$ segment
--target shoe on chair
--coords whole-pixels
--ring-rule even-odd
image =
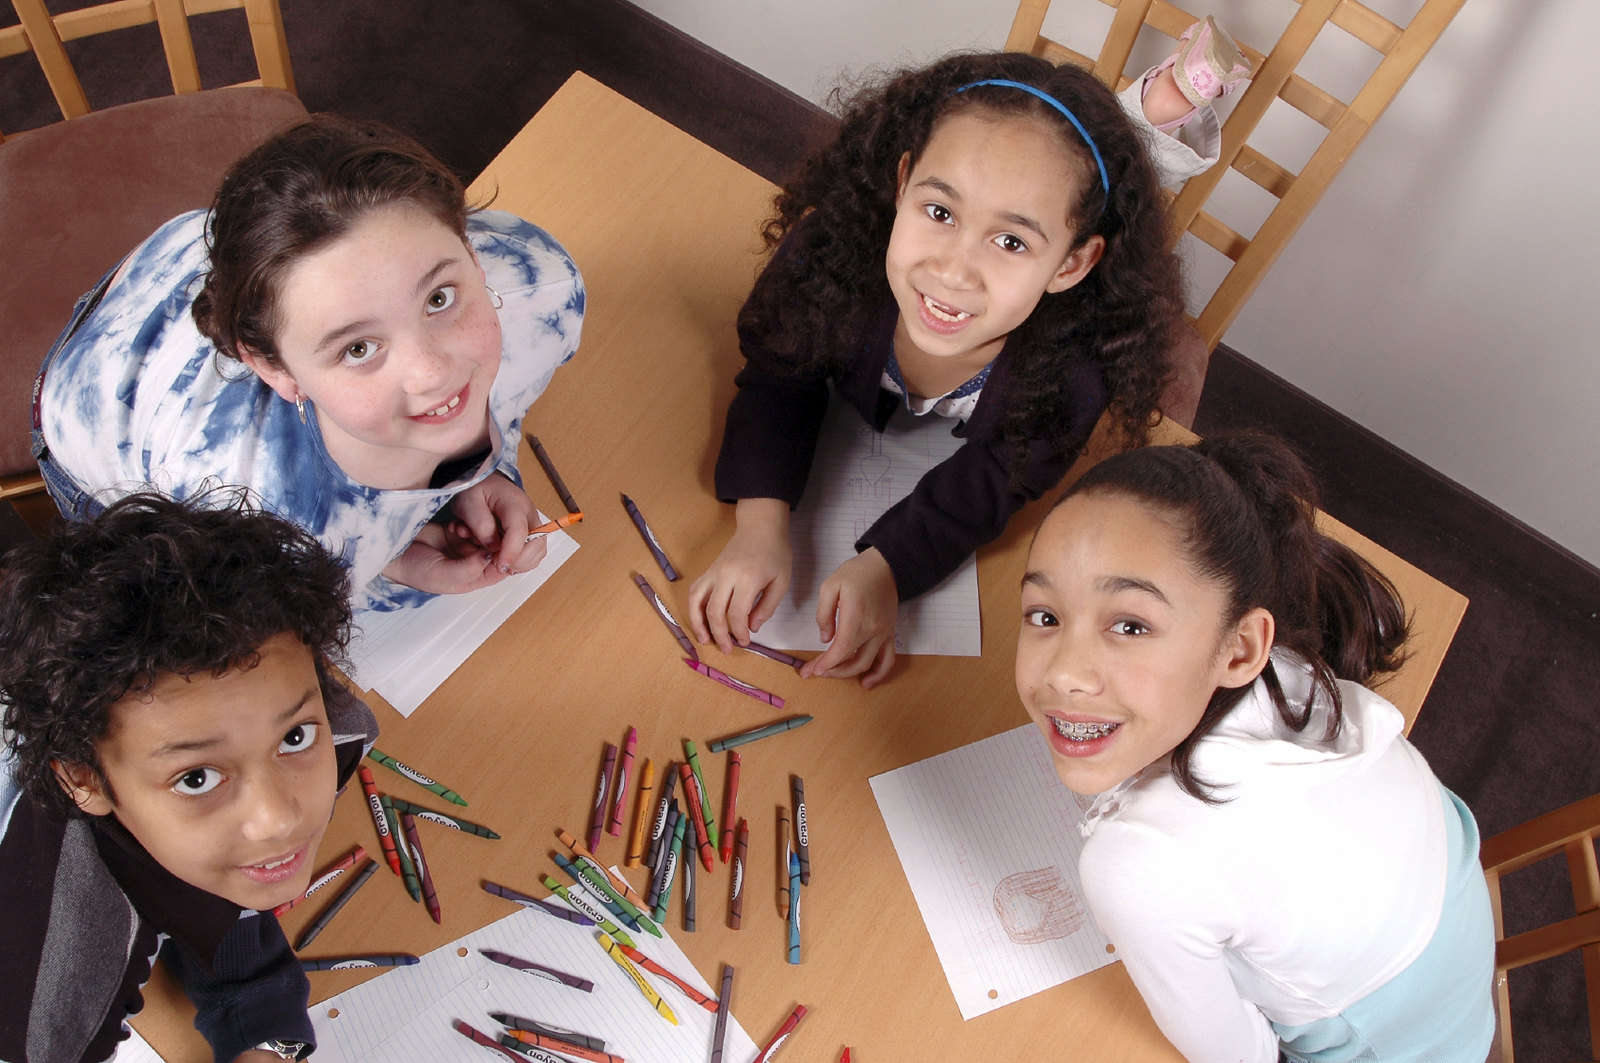
[[[1177,50],[1163,62],[1146,73],[1144,80],[1146,87],[1168,67],[1172,67],[1176,85],[1194,109],[1179,118],[1156,127],[1163,132],[1172,132],[1184,125],[1214,100],[1234,90],[1248,81],[1252,67],[1234,40],[1209,16],[1186,29],[1179,39]]]

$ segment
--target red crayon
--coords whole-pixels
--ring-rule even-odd
[[[624,1058],[618,1055],[595,1050],[547,1035],[520,1029],[511,1029],[505,1035],[522,1043],[595,1063],[625,1063]]]
[[[782,1044],[798,1025],[807,1012],[807,1007],[803,1005],[797,1005],[792,1013],[784,1022],[754,1060],[753,1063],[768,1063],[776,1054]]]
[[[627,786],[634,761],[637,742],[637,728],[630,725],[625,737],[620,766],[617,774],[607,832],[613,836],[620,836],[623,823]]]
[[[702,807],[702,798],[690,767],[686,762],[679,765],[680,776],[689,806],[689,816],[695,835],[695,842],[700,854],[701,861],[708,872],[714,870],[715,860],[715,852],[711,847],[705,825]]]
[[[424,903],[431,918],[438,924],[442,924],[442,913],[427,861],[420,843],[415,819],[411,813],[405,811],[401,816],[403,829],[410,853],[420,879]]]
[[[717,1011],[718,1001],[709,997],[638,950],[619,943],[619,947],[626,956],[640,966],[672,982],[692,1001],[713,1014]]]
[[[323,871],[310,883],[305,893],[273,908],[273,914],[278,917],[289,911],[367,856],[363,847],[357,844],[350,852]]]
[[[382,851],[391,870],[398,876],[402,874],[401,867],[395,842],[391,835],[387,817],[384,813],[373,775],[365,762],[358,764],[358,773],[363,791],[370,809]]]
[[[605,826],[607,813],[606,800],[618,755],[618,749],[614,744],[606,743],[601,768],[598,776],[586,841],[590,851],[597,849]]]
[[[724,796],[723,815],[722,820],[724,827],[720,837],[721,848],[720,857],[725,865],[731,858],[734,844],[733,831],[725,828],[735,822],[735,813],[741,766],[741,759],[738,752],[730,750]]]
[[[518,1063],[527,1063],[527,1057],[514,1052],[501,1045],[497,1041],[464,1022],[458,1019],[452,1019],[453,1028],[477,1043],[500,1052]]]

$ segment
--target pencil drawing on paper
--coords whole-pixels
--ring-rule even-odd
[[[1055,866],[1009,874],[996,885],[993,896],[994,909],[1007,936],[1016,944],[1035,944],[1069,937],[1084,926],[1085,914],[1079,894]]]

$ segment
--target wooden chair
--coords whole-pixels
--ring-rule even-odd
[[[1497,940],[1495,994],[1498,1019],[1497,1047],[1502,1063],[1513,1063],[1507,974],[1511,969],[1576,950],[1582,955],[1590,1019],[1590,1060],[1600,1060],[1600,869],[1596,862],[1595,839],[1600,833],[1600,794],[1571,804],[1484,840],[1480,854],[1492,903]],[[1504,875],[1558,854],[1565,857],[1577,914],[1570,918],[1506,937],[1502,915],[1501,880]]]
[[[42,68],[65,120],[0,140],[0,352],[0,499],[14,499],[36,525],[50,510],[30,450],[31,387],[42,359],[70,315],[75,300],[160,224],[185,210],[208,207],[222,174],[234,160],[271,134],[306,115],[295,96],[278,0],[117,0],[51,16],[42,0],[11,0],[20,24],[0,29],[0,60],[31,51]],[[151,22],[158,25],[175,94],[92,111],[62,42]],[[245,12],[260,77],[244,86],[202,90],[187,16],[239,8]]]
[[[1233,263],[1194,323],[1208,356],[1280,252],[1465,0],[1426,0],[1407,26],[1398,25],[1354,0],[1297,0],[1299,8],[1266,54],[1239,40],[1256,73],[1224,122],[1220,163],[1185,184],[1171,205],[1174,242],[1187,231]],[[1175,40],[1198,17],[1163,0],[1098,0],[1116,10],[1098,55],[1090,57],[1040,35],[1051,0],[1021,0],[1005,48],[1086,67],[1115,91],[1143,70],[1124,71],[1144,26]],[[1341,29],[1383,57],[1350,102],[1344,102],[1295,72],[1325,24]],[[1247,143],[1276,98],[1325,128],[1321,142],[1297,174]],[[1230,168],[1278,200],[1252,237],[1243,235],[1204,209]]]

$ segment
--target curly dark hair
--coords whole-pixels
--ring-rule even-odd
[[[313,651],[325,694],[336,683],[326,666],[343,663],[352,619],[346,570],[312,536],[282,518],[259,510],[242,489],[223,487],[180,503],[151,493],[124,496],[89,522],[62,525],[45,539],[13,548],[0,562],[0,692],[7,743],[19,783],[46,808],[69,814],[77,812],[55,775],[53,763],[87,766],[104,779],[95,744],[108,732],[110,707],[167,675],[217,674],[256,665],[260,646],[277,634],[291,632]]]
[[[914,167],[940,120],[971,111],[1034,117],[1059,129],[1063,143],[1081,163],[1074,177],[1080,192],[1070,218],[1076,248],[1095,234],[1106,240],[1102,259],[1080,283],[1062,292],[1044,294],[1032,315],[1011,334],[1015,352],[1015,400],[1001,429],[1020,463],[1026,441],[1056,441],[1060,457],[1070,452],[1066,365],[1080,357],[1102,367],[1123,443],[1142,444],[1159,416],[1157,400],[1183,306],[1179,263],[1167,245],[1167,213],[1146,146],[1110,91],[1085,70],[1018,53],[955,54],[924,68],[898,72],[863,88],[841,105],[841,90],[833,94],[844,115],[837,138],[781,190],[763,233],[770,248],[787,239],[793,244],[763,272],[740,316],[740,331],[755,334],[794,372],[833,368],[846,357],[846,342],[891,296],[883,262],[895,216],[898,164],[905,155]],[[956,92],[974,81],[999,78],[1023,82],[1054,96],[1079,118],[1099,148],[1109,179],[1110,197],[1103,192],[1093,159],[1082,137],[1057,110],[1028,93],[1009,87],[983,86]]]
[[[1057,505],[1075,495],[1101,492],[1124,495],[1164,511],[1182,531],[1188,562],[1201,577],[1218,582],[1228,595],[1222,624],[1228,628],[1257,606],[1272,614],[1275,623],[1274,646],[1294,651],[1311,669],[1314,685],[1303,711],[1296,712],[1288,702],[1271,661],[1260,675],[1283,723],[1297,732],[1307,728],[1319,695],[1330,703],[1325,739],[1333,739],[1341,729],[1342,709],[1336,678],[1364,684],[1375,673],[1394,670],[1402,663],[1410,625],[1397,590],[1383,574],[1345,545],[1321,533],[1315,526],[1316,482],[1308,468],[1285,442],[1266,433],[1245,431],[1210,437],[1192,446],[1145,447],[1108,458],[1094,466],[1064,492]],[[1196,746],[1248,692],[1249,688],[1215,690],[1195,728],[1170,754],[1173,777],[1187,794],[1215,803],[1211,785],[1196,776],[1190,763]]]

